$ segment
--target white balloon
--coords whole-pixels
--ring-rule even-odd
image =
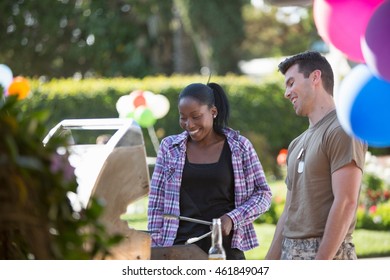
[[[157,95],[150,91],[144,91],[143,94],[144,97],[146,102],[146,107],[148,103],[148,102],[156,96]]]
[[[152,111],[153,114],[153,112],[151,108],[151,106],[153,106],[155,96],[157,95],[150,91],[144,91],[143,94],[146,104],[144,105]]]
[[[147,101],[147,106],[152,112],[156,119],[160,119],[162,118],[168,113],[170,106],[169,100],[163,95],[159,94],[155,95]]]
[[[368,73],[368,69],[364,64],[360,64],[355,66],[351,71],[342,81],[339,88],[339,91],[335,100],[336,110],[339,121],[343,128],[349,135],[353,135],[353,131],[351,126],[350,117],[353,105],[361,89],[367,84],[369,75],[365,75],[364,79],[361,74],[357,80],[356,77],[356,73]]]
[[[0,64],[0,84],[3,88],[5,93],[5,90],[6,92],[8,88],[11,83],[12,83],[13,79],[13,74],[11,70],[8,66],[4,64]]]
[[[120,117],[125,117],[135,109],[133,103],[133,98],[129,95],[124,95],[119,98],[116,104],[116,108],[118,112]]]

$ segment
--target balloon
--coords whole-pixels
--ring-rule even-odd
[[[383,3],[375,10],[368,23],[364,37],[361,44],[364,58],[368,67],[375,75],[384,79],[390,82],[390,38],[389,34],[390,26],[390,0]]]
[[[8,95],[17,95],[18,97],[18,99],[22,99],[26,98],[28,94],[29,94],[31,89],[30,86],[29,81],[25,78],[21,76],[16,76],[11,83],[8,88]]]
[[[313,5],[313,14],[316,27],[319,34],[325,42],[334,46],[347,56],[351,60],[358,62],[365,62],[361,48],[361,39],[364,35],[369,20],[374,11],[384,0],[314,0]]]
[[[134,108],[145,105],[146,103],[145,97],[143,95],[143,91],[141,90],[136,90],[130,93],[130,97],[132,98],[132,101]]]
[[[144,96],[140,95],[139,95],[135,97],[133,101],[134,107],[136,108],[140,106],[145,105],[146,103]]]
[[[150,108],[148,104],[149,104],[151,99],[152,99],[157,95],[150,91],[143,91],[143,95],[145,99],[145,104],[146,102],[145,106]]]
[[[367,142],[369,146],[380,147],[385,147],[390,146],[390,127],[389,123],[390,117],[390,83],[384,80],[380,79],[373,75],[367,65],[361,64],[352,69],[350,73],[345,77],[340,86],[336,101],[336,108],[338,117],[342,126],[347,133]]]
[[[164,95],[158,94],[159,95],[155,95],[147,99],[147,107],[151,109],[155,118],[160,119],[164,117],[168,112],[170,107],[170,105],[169,101]]]
[[[150,105],[152,101],[156,95],[153,92],[149,91],[143,91],[143,94],[142,94],[145,99],[145,104],[142,104],[146,107],[150,109],[151,109]]]
[[[170,107],[169,100],[165,96],[161,95],[157,95],[149,91],[135,90],[128,95],[122,96],[117,100],[116,107],[120,117],[128,118],[133,117],[138,122],[143,123],[144,119],[146,119],[145,125],[140,125],[144,127],[150,127],[149,123],[154,124],[156,120],[161,118],[165,116],[168,112]],[[143,114],[147,116],[139,117]],[[148,109],[145,114],[145,108]],[[150,112],[152,116],[148,116]],[[137,109],[141,107],[138,111]]]
[[[144,106],[140,106],[136,108],[134,112],[134,120],[142,127],[146,128],[150,127],[154,125],[156,121],[156,119],[150,109]]]
[[[119,115],[119,117],[127,117],[127,115],[135,109],[133,104],[132,99],[129,95],[124,95],[119,98],[116,104],[116,108]]]
[[[134,111],[128,113],[123,117],[128,118],[132,118],[130,119],[134,118]]]
[[[4,87],[3,88],[4,93],[5,92],[7,91],[9,86],[12,82],[13,78],[13,74],[11,70],[8,66],[4,64],[0,64],[0,86]]]

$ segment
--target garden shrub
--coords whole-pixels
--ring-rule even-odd
[[[157,135],[160,140],[165,136],[182,132],[178,122],[177,97],[181,90],[190,83],[197,82],[207,83],[208,76],[188,76],[174,75],[169,77],[165,76],[150,76],[143,79],[128,78],[76,80],[72,79],[59,79],[48,81],[32,80],[33,91],[29,99],[29,104],[32,110],[50,110],[50,118],[46,118],[45,125],[47,131],[64,119],[77,118],[115,118],[119,116],[115,105],[120,97],[138,89],[151,91],[166,96],[170,103],[170,110],[164,118],[158,119],[154,127]],[[260,83],[252,81],[248,77],[232,75],[211,77],[211,81],[219,83],[227,91],[231,106],[231,113],[230,126],[236,129],[251,140],[257,152],[268,179],[273,180],[283,179],[283,173],[277,164],[276,158],[281,148],[287,148],[290,141],[307,128],[307,119],[297,117],[289,101],[285,100],[283,95],[284,91],[283,84],[280,75],[266,79]],[[368,213],[369,207],[376,205],[377,209],[382,209],[381,203],[387,201],[390,194],[390,187],[381,184],[383,180],[367,173],[364,178],[360,204],[364,205],[364,214],[359,207],[357,227],[370,228],[380,228]],[[267,222],[276,223],[283,209],[284,200],[274,198],[270,210],[259,218],[257,222]],[[147,156],[156,156],[155,151],[147,130],[143,128]],[[92,139],[81,139],[88,143],[93,142],[96,137]],[[386,222],[387,216],[383,214],[382,218]]]
[[[178,122],[179,118],[177,107],[177,99],[180,92],[188,83],[199,82],[207,83],[208,76],[155,76],[142,79],[127,78],[105,79],[87,79],[83,80],[59,79],[43,82],[36,80],[32,83],[33,89],[30,99],[31,107],[37,109],[50,109],[51,115],[46,124],[48,130],[64,119],[87,118],[117,118],[116,103],[120,97],[138,89],[151,91],[157,94],[161,94],[167,97],[170,103],[170,110],[164,118],[158,119],[154,127],[156,133],[160,140],[165,136],[182,132]],[[229,96],[231,107],[230,126],[238,130],[251,140],[260,158],[267,176],[280,178],[281,174],[276,163],[276,156],[281,148],[286,148],[289,142],[307,127],[307,120],[303,118],[297,118],[290,103],[283,96],[284,90],[282,81],[278,79],[271,79],[259,84],[243,76],[228,75],[223,77],[217,76],[211,77],[211,81],[219,83],[224,87]],[[143,129],[146,149],[148,156],[156,156],[154,148],[150,139],[147,129]],[[91,139],[86,139],[85,142],[91,143]]]
[[[110,247],[118,243],[123,238],[118,235],[108,235],[103,224],[98,220],[105,207],[93,198],[90,207],[84,211],[74,212],[67,193],[76,192],[77,184],[73,167],[69,165],[66,139],[60,136],[54,136],[46,146],[41,142],[47,131],[44,124],[50,116],[50,111],[31,109],[29,100],[18,101],[15,96],[4,97],[1,91],[0,94],[0,231],[0,259],[92,259],[98,256],[105,257],[109,252]]]

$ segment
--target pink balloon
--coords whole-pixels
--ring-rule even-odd
[[[365,36],[362,40],[361,44],[364,57],[367,65],[376,76],[384,79],[390,82],[390,12],[390,1],[385,1],[376,9],[368,23],[366,30]]]
[[[315,24],[318,32],[321,37],[326,43],[331,44],[343,53],[351,60],[357,62],[365,62],[361,48],[361,38],[364,36],[366,28],[371,16],[375,10],[384,0],[314,0],[313,5],[313,12]]]

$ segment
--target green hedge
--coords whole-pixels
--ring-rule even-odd
[[[86,79],[82,80],[64,79],[43,82],[38,80],[32,82],[33,88],[30,105],[33,109],[50,108],[52,115],[47,124],[48,130],[63,119],[80,118],[101,118],[118,117],[115,105],[120,96],[127,94],[136,89],[147,90],[166,96],[170,102],[170,112],[163,118],[156,121],[155,128],[159,139],[168,135],[181,132],[178,122],[177,100],[178,94],[188,83],[199,82],[207,83],[208,76],[155,76],[142,79],[127,78],[105,79]],[[306,118],[296,117],[290,102],[283,97],[284,90],[282,77],[265,80],[259,83],[243,76],[228,75],[223,77],[217,76],[211,78],[212,82],[220,83],[228,93],[231,105],[231,113],[230,126],[239,130],[252,141],[268,176],[280,177],[280,171],[276,163],[276,156],[281,148],[287,148],[288,143],[308,126]],[[146,128],[144,134],[147,152],[148,156],[156,156]]]

